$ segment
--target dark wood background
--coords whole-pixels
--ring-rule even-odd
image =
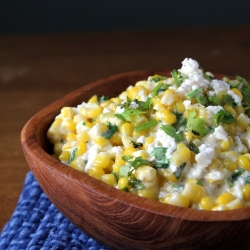
[[[10,218],[15,208],[24,183],[25,175],[30,170],[23,155],[20,143],[20,132],[27,120],[39,110],[65,94],[95,80],[126,71],[131,71],[145,69],[177,69],[181,67],[181,63],[184,58],[190,57],[198,61],[203,68],[212,72],[230,75],[240,75],[250,80],[250,26],[220,26],[213,28],[175,28],[153,29],[137,31],[103,31],[56,34],[4,35],[0,36],[0,231]]]

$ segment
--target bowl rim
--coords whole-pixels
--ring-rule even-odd
[[[162,73],[169,74],[170,70],[140,70],[138,71],[133,71],[116,74],[99,80],[94,81],[75,90],[46,106],[30,118],[24,126],[21,132],[21,144],[23,148],[26,148],[30,156],[38,161],[46,168],[50,171],[53,171],[62,176],[69,179],[85,188],[88,188],[97,193],[110,198],[118,200],[122,203],[159,215],[190,221],[207,221],[211,222],[232,221],[240,221],[250,218],[250,206],[244,207],[239,209],[222,211],[210,211],[188,208],[184,208],[167,204],[164,204],[158,201],[145,198],[122,191],[110,186],[105,183],[90,176],[87,173],[81,172],[67,166],[49,155],[40,145],[37,138],[37,131],[41,122],[49,117],[55,117],[56,111],[61,109],[66,103],[69,103],[78,98],[91,89],[95,88],[111,80],[116,80],[128,77],[128,75],[134,76],[139,75],[147,75],[149,76],[155,73]],[[109,192],[105,192],[106,189]],[[87,181],[88,184],[84,183]]]

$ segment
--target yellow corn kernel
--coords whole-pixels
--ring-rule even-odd
[[[121,177],[118,181],[118,188],[121,190],[127,187],[128,183],[128,179],[124,178],[126,177]]]
[[[142,157],[143,159],[147,159],[148,157],[149,156],[147,151],[145,150],[138,150],[137,152],[133,154],[135,157]]]
[[[81,158],[77,158],[73,160],[69,165],[71,167],[79,171],[84,172],[85,164],[83,159]]]
[[[114,187],[117,183],[116,179],[114,175],[115,174],[104,174],[101,178],[101,180],[109,185]]]
[[[233,108],[233,107],[227,104],[226,104],[222,107],[229,112],[235,117],[236,116],[236,112]]]
[[[108,166],[110,162],[110,154],[106,152],[99,152],[94,161],[94,166],[97,167],[104,169],[104,168],[108,167]]]
[[[243,188],[242,191],[243,199],[246,201],[250,201],[250,184],[246,184]]]
[[[240,115],[242,112],[244,115],[245,111],[245,108],[242,106],[236,106],[235,109],[237,115]]]
[[[117,146],[121,146],[122,145],[122,141],[120,133],[117,133],[117,132],[113,134],[110,139],[111,144]]]
[[[216,158],[213,158],[211,162],[208,166],[210,169],[219,170],[221,170],[223,167],[223,165],[222,161]]]
[[[178,182],[178,180],[175,176],[169,169],[160,168],[158,169],[157,170],[158,175],[159,173],[159,177],[165,180],[167,180],[173,182]]]
[[[225,151],[227,152],[222,152],[221,154],[221,158],[224,159],[229,159],[235,162],[237,161],[238,155],[235,151]]]
[[[62,127],[67,130],[71,132],[75,132],[76,130],[76,125],[72,119],[66,119],[62,121]]]
[[[204,187],[200,185],[193,183],[186,183],[186,184],[182,193],[182,195],[190,201],[193,202],[198,203],[204,197],[205,193]]]
[[[87,146],[85,142],[84,141],[80,141],[80,143],[79,141],[76,147],[77,147],[77,150],[75,154],[77,156],[79,156],[85,153],[87,149]]]
[[[121,105],[122,100],[120,98],[116,97],[112,98],[111,97],[111,101],[115,104],[116,104],[117,107],[120,103]]]
[[[100,147],[102,147],[108,144],[109,142],[109,140],[101,136],[98,136],[94,138],[94,142]]]
[[[192,141],[193,137],[193,133],[191,131],[188,131],[184,132],[184,134],[185,138],[188,144],[189,143]]]
[[[113,103],[111,100],[105,100],[103,101],[99,104],[102,108],[106,108],[110,106],[109,105]]]
[[[231,145],[229,140],[227,139],[228,140],[224,140],[220,141],[221,149],[222,152],[228,151],[228,150]]]
[[[162,104],[161,100],[159,98],[155,99],[154,97],[154,101],[155,100],[153,105],[153,109],[158,111],[164,108],[165,108],[164,104]]]
[[[229,209],[225,206],[227,205],[218,205],[214,207],[213,206],[212,211],[224,211]]]
[[[53,149],[53,151],[57,157],[62,153],[62,148],[63,144],[58,142],[59,143],[55,143]]]
[[[63,107],[61,110],[61,115],[62,119],[67,119],[65,118],[72,119],[73,119],[75,114],[72,108],[70,107]]]
[[[171,157],[171,161],[172,161],[174,165],[179,166],[185,162],[190,162],[191,158],[190,149],[185,146],[183,147],[182,147],[178,149],[173,153]]]
[[[76,134],[74,133],[68,133],[66,136],[66,140],[67,142],[71,141],[75,141],[76,139]]]
[[[222,92],[217,93],[217,96],[220,102],[222,102],[222,96],[226,95],[228,94],[224,91],[220,91]]]
[[[115,163],[114,163],[112,167],[112,171],[116,173],[117,175],[119,173],[120,169],[121,166]]]
[[[243,155],[246,156],[249,161],[250,161],[250,153],[247,153]]]
[[[97,95],[92,96],[89,100],[88,103],[98,103],[98,99]]]
[[[180,113],[184,113],[186,109],[185,108],[184,103],[183,105],[183,100],[180,99],[176,101],[175,106],[176,111]]]
[[[157,187],[153,187],[151,188],[145,188],[138,191],[137,195],[143,197],[150,199],[152,199],[156,200],[158,198],[159,190]]]
[[[126,148],[124,151],[124,155],[127,156],[132,156],[135,151],[136,153],[137,149],[135,149],[135,148],[131,146],[131,147]]]
[[[226,207],[230,210],[241,208],[243,207],[242,204],[241,200],[237,198],[236,199],[227,204],[226,203]]]
[[[134,126],[130,123],[126,123],[128,122],[121,124],[119,128],[119,132],[123,135],[133,136],[132,135],[134,130]]]
[[[225,205],[236,199],[236,198],[233,194],[229,193],[224,193],[220,195],[219,195],[216,200],[216,204],[219,205]]]
[[[76,137],[77,141],[79,141],[88,142],[90,139],[90,137],[87,131],[84,131],[80,133],[77,133]]]
[[[216,205],[214,199],[212,197],[206,196],[207,197],[203,197],[200,201],[199,204],[202,209],[205,210],[212,210],[212,208]]]
[[[103,110],[102,107],[98,106],[97,107],[93,109],[89,109],[87,113],[87,117],[95,119],[95,117],[96,119],[98,115],[102,113]]]
[[[148,166],[142,166],[138,168],[135,172],[135,176],[137,179],[141,181],[148,182],[155,180],[156,176],[156,169],[152,167]]]
[[[163,109],[160,111],[162,115],[162,119],[168,124],[172,124],[176,122],[176,115],[167,109]]]
[[[99,167],[95,167],[95,166],[91,168],[90,167],[88,174],[93,177],[99,180],[101,180],[102,177],[105,173],[103,169]]]
[[[226,134],[231,134],[229,135],[234,136],[236,133],[236,126],[233,124],[223,124],[224,130],[228,133]]]
[[[177,91],[175,91],[171,89],[167,89],[163,94],[162,98],[161,99],[161,103],[168,106],[172,104],[178,100],[178,96],[176,92]]]
[[[137,99],[139,100],[141,99],[139,95],[137,94],[142,93],[144,95],[148,95],[148,92],[146,88],[142,86],[134,86],[127,90],[128,96],[131,100]]]
[[[72,142],[65,142],[67,143],[63,144],[62,149],[62,151],[66,151],[71,149],[72,148],[72,144],[71,146]]]
[[[250,171],[250,162],[247,157],[243,155],[239,155],[237,161],[238,165],[248,171]]]
[[[125,165],[126,163],[122,158],[122,157],[123,156],[120,155],[116,156],[115,160],[115,164],[119,166]]]
[[[146,87],[147,81],[146,80],[142,80],[137,82],[136,82],[135,86],[141,86]]]
[[[189,200],[186,198],[181,194],[177,192],[173,193],[168,197],[168,198],[166,202],[168,204],[177,206],[181,207],[188,208],[189,204]]]
[[[152,136],[150,136],[146,138],[144,143],[143,146],[144,149],[147,149],[150,144],[154,142],[155,138]]]
[[[70,152],[68,151],[63,151],[59,156],[59,160],[61,161],[68,162],[70,159]]]
[[[237,163],[235,162],[230,159],[223,159],[222,162],[224,167],[229,170],[229,171],[234,172],[238,167]]]
[[[250,118],[246,115],[242,113],[241,114],[237,116],[236,120],[238,125],[244,130],[246,130],[250,124]]]
[[[243,95],[242,94],[239,90],[240,89],[234,88],[232,88],[231,91],[235,92],[233,93],[239,96],[241,100],[243,99]]]

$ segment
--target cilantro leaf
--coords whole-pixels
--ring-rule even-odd
[[[233,107],[237,106],[237,104],[234,99],[231,95],[222,95],[222,102],[229,105]]]
[[[143,146],[144,145],[140,142],[138,142],[131,140],[131,144],[132,143],[134,148],[139,148]]]
[[[166,155],[167,149],[166,147],[157,147],[151,152],[150,156],[155,156],[156,159],[160,161],[164,160],[166,159]]]
[[[110,139],[112,135],[118,131],[118,126],[114,124],[111,124],[109,121],[107,125],[108,126],[108,130],[102,133],[101,136],[102,136],[107,139]]]
[[[221,104],[219,100],[217,95],[215,94],[212,96],[210,96],[208,97],[209,101],[217,105],[221,105]]]
[[[104,95],[98,98],[98,102],[100,103],[106,100],[107,100],[111,99],[107,96]]]
[[[130,166],[126,166],[128,165],[124,166],[121,166],[119,170],[119,176],[123,177],[128,178],[128,177],[130,174]]]
[[[135,116],[137,116],[145,113],[146,112],[137,109],[129,108],[120,114],[114,114],[116,117],[124,121],[128,121],[131,122],[135,121]]]
[[[183,77],[179,71],[175,70],[174,69],[171,73],[172,77],[174,81],[174,83],[176,86],[180,86],[182,82],[188,78],[189,77]]]
[[[190,150],[196,154],[198,154],[200,152],[198,147],[191,141],[188,145],[187,143],[187,146]]]
[[[214,115],[214,122],[217,127],[221,122],[223,124],[236,123],[236,120],[232,114],[228,111],[224,109],[221,109],[219,112]]]
[[[148,110],[150,108],[151,104],[151,98],[148,97],[146,101],[147,102],[141,101],[140,101],[137,99],[132,100],[137,104],[138,104],[138,105],[137,109],[143,111]]]
[[[182,131],[178,133],[177,132],[175,128],[171,125],[162,125],[161,128],[165,133],[173,138],[178,142],[180,142],[184,140],[184,133]]]
[[[158,83],[154,88],[151,93],[152,97],[152,98],[158,95],[160,91],[160,90],[162,87],[164,83],[162,81]]]
[[[240,175],[244,174],[245,170],[244,168],[240,168],[234,172],[231,177],[231,178],[233,182],[237,180],[239,176],[242,176]]]
[[[75,159],[76,153],[78,150],[78,148],[74,148],[71,153],[70,156],[69,163],[70,163]]]
[[[135,132],[140,132],[144,130],[146,130],[157,125],[159,123],[154,119],[152,120],[151,120],[145,123],[139,125],[134,128]]]
[[[160,75],[156,74],[153,76],[151,76],[151,80],[155,82],[159,82],[160,81],[168,79],[167,78],[167,77]]]
[[[133,186],[131,187],[137,189],[135,190],[140,190],[144,188],[145,186],[142,181],[139,180],[134,177],[130,179],[128,183],[128,185]]]
[[[178,179],[179,179],[186,165],[186,163],[184,163],[178,167],[177,166],[177,170],[173,173],[177,180]]]
[[[190,99],[198,97],[202,92],[201,89],[197,88],[187,93],[186,96]]]
[[[188,113],[187,124],[187,128],[188,130],[194,132],[192,133],[197,133],[199,135],[203,136],[207,135],[208,131],[204,120],[200,118],[195,118],[196,114],[196,112],[194,111],[192,111]]]
[[[130,164],[127,166],[130,166],[134,168],[135,169],[139,168],[141,166],[150,164],[150,161],[143,159],[141,156],[133,158],[135,157],[132,156],[123,156],[122,159],[126,162]]]

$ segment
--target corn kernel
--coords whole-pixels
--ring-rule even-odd
[[[186,184],[182,193],[183,196],[186,197],[189,201],[197,203],[204,197],[205,191],[203,186],[197,184],[191,183],[186,183]]]
[[[178,149],[174,152],[173,153],[171,157],[171,161],[172,161],[174,165],[179,166],[183,164],[185,162],[190,162],[191,158],[190,149],[185,146],[183,147],[182,147]]]
[[[233,107],[227,104],[226,104],[222,107],[229,112],[235,117],[236,116],[236,112],[233,108]]]
[[[241,208],[242,208],[242,204],[240,200],[240,198],[239,200],[238,198],[234,200],[227,204],[226,203],[226,207],[230,210]]]
[[[73,160],[69,165],[71,167],[79,171],[84,172],[85,164],[83,159],[81,158],[77,158]]]
[[[236,106],[235,109],[237,115],[240,115],[242,112],[244,115],[245,111],[245,108],[242,106]]]
[[[100,147],[102,147],[108,144],[109,142],[109,140],[101,136],[98,136],[94,138],[94,142]]]
[[[168,198],[166,203],[172,205],[178,206],[181,207],[188,208],[189,204],[189,200],[179,193],[175,192],[176,193],[172,193]]]
[[[76,139],[76,134],[74,133],[67,133],[66,138],[67,143],[69,141],[75,141]]]
[[[94,161],[94,166],[97,167],[104,169],[104,168],[108,167],[108,166],[110,162],[110,154],[105,152],[100,152],[96,157]]]
[[[163,109],[161,110],[162,116],[162,117],[166,123],[171,125],[172,124],[176,122],[176,115],[167,109]]]
[[[212,211],[222,211],[227,210],[229,209],[225,206],[227,205],[218,205],[214,207],[213,206]]]
[[[148,95],[148,92],[146,88],[142,86],[134,86],[127,90],[128,95],[131,100],[137,99],[140,100],[140,96],[137,94],[142,93],[144,95]]]
[[[116,133],[118,132],[114,133],[110,139],[111,144],[117,146],[121,146],[122,145],[122,141],[120,133]]]
[[[183,105],[183,100],[177,100],[175,104],[175,110],[180,113],[184,113],[186,109],[185,108],[184,103]]]
[[[235,92],[233,93],[239,96],[241,100],[243,99],[243,95],[242,94],[239,90],[240,89],[234,88],[232,88],[231,91]]]
[[[232,161],[231,159],[223,159],[222,162],[224,167],[229,170],[229,171],[234,172],[238,167],[237,163]]]
[[[138,196],[144,197],[150,199],[154,199],[155,201],[158,197],[159,191],[159,189],[155,187],[151,188],[146,188],[139,190],[137,194],[138,194]]]
[[[136,153],[137,149],[135,149],[135,148],[131,146],[131,147],[126,148],[124,151],[124,155],[127,156],[132,156],[135,151]]]
[[[89,100],[88,103],[98,103],[98,99],[97,95],[92,96]]]
[[[62,121],[62,127],[67,130],[71,132],[75,132],[76,130],[76,125],[72,119],[66,119]]]
[[[92,167],[91,169],[90,167],[88,174],[93,177],[99,180],[101,180],[102,176],[105,174],[103,169],[98,167]]]
[[[144,181],[142,182],[146,181],[144,182],[153,181],[156,177],[156,169],[152,168],[154,167],[146,166],[142,166],[138,168],[135,173],[135,177],[139,180]]]
[[[237,161],[240,167],[244,168],[245,170],[250,171],[250,162],[247,157],[243,155],[239,155]]]
[[[70,158],[70,152],[68,151],[63,151],[59,156],[59,160],[61,161],[68,162]]]
[[[150,137],[147,137],[143,145],[143,148],[146,149],[147,149],[150,144],[154,142],[155,138],[152,136],[148,136]]]
[[[172,104],[178,100],[178,96],[176,92],[175,91],[171,89],[167,89],[163,94],[162,98],[161,99],[161,103],[168,106]]]
[[[204,197],[200,200],[199,204],[202,209],[205,210],[213,210],[211,209],[215,206],[215,202],[213,198],[208,196],[205,197]]]
[[[244,130],[246,130],[250,124],[250,118],[244,114],[242,112],[236,119],[238,125]]]
[[[229,193],[224,193],[220,195],[219,195],[216,200],[216,204],[219,205],[225,205],[236,199],[236,198],[233,194]]]
[[[243,199],[246,201],[250,201],[250,184],[246,184],[243,188],[242,191]]]
[[[227,138],[227,140],[224,140],[220,141],[221,149],[222,152],[228,151],[228,150],[231,145],[230,146],[230,142]]]
[[[128,179],[124,178],[126,177],[121,177],[118,181],[118,188],[121,190],[127,187],[128,183]]]
[[[79,141],[88,142],[90,139],[90,137],[87,131],[84,131],[80,133],[77,133],[76,137],[77,141]]]
[[[101,178],[101,180],[109,185],[114,187],[117,183],[116,179],[114,175],[115,174],[104,174]]]
[[[70,119],[74,119],[73,118],[75,114],[72,108],[70,107],[64,107],[63,109],[62,107],[61,114],[62,119],[66,119],[66,118]]]
[[[130,123],[126,123],[128,122],[121,124],[121,126],[119,128],[119,132],[123,135],[125,135],[132,136],[134,128],[134,126]]]
[[[158,170],[157,168],[157,173],[158,173],[160,177],[166,180],[173,182],[178,182],[178,180],[175,176],[169,169],[159,168]]]
[[[77,146],[76,146],[78,150],[76,152],[76,156],[79,156],[85,153],[87,149],[86,143],[82,141],[78,142]]]
[[[63,144],[61,143],[55,143],[53,149],[54,152],[57,157],[62,153],[62,148]]]

